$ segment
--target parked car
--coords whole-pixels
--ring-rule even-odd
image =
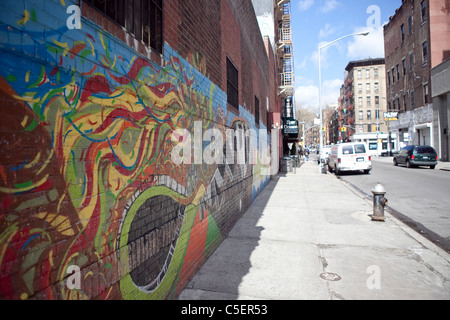
[[[437,153],[433,147],[429,146],[418,146],[412,145],[404,148],[397,154],[394,157],[393,162],[396,167],[400,164],[405,165],[409,168],[419,166],[428,166],[434,170],[438,162],[438,157]]]
[[[335,145],[331,148],[331,151],[328,164],[330,172],[334,171],[338,176],[341,172],[348,171],[353,172],[360,171],[364,171],[364,173],[369,174],[372,169],[371,157],[368,153],[368,148],[366,144],[358,142],[359,143],[346,143]]]

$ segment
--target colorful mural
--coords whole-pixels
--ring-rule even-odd
[[[259,174],[259,165],[225,163],[214,165],[174,163],[170,157],[175,144],[171,135],[179,128],[194,133],[194,124],[200,122],[203,130],[214,128],[223,133],[230,128],[254,128],[254,117],[241,107],[239,116],[227,110],[226,95],[204,75],[205,64],[197,62],[198,69],[165,44],[163,67],[150,62],[87,20],[82,20],[82,30],[68,29],[64,19],[47,19],[48,13],[40,9],[36,1],[29,1],[22,17],[15,14],[24,10],[12,0],[0,4],[0,123],[0,298],[5,299],[163,299],[175,297],[206,258],[212,253],[238,217],[243,213],[257,193],[268,183],[269,177]],[[66,9],[73,1],[53,1],[52,17],[67,17]],[[79,266],[81,288],[71,288],[67,284],[71,266]],[[250,149],[250,141],[246,141],[246,154]],[[268,144],[258,141],[256,147]]]

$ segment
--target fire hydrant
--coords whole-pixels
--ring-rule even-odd
[[[372,191],[373,195],[373,211],[372,220],[377,221],[385,221],[384,211],[384,207],[387,205],[388,201],[385,197],[386,191],[384,187],[380,183],[376,185]]]

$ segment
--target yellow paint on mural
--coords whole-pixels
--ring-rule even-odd
[[[23,19],[22,19],[16,22],[20,25],[25,25],[30,19],[30,13],[26,10],[24,10]]]

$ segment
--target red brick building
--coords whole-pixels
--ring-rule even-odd
[[[399,113],[399,120],[391,122],[391,134],[399,149],[407,144],[426,145],[433,145],[438,151],[441,137],[436,110],[433,111],[431,69],[450,57],[449,28],[449,14],[448,1],[410,0],[403,0],[401,5],[384,28],[388,110]]]
[[[251,0],[84,0],[12,1],[0,1],[0,149],[0,299],[174,299],[214,251],[271,178],[263,169],[269,165],[262,160],[270,151],[271,114],[281,114],[277,93],[276,61],[271,42],[262,37]]]

